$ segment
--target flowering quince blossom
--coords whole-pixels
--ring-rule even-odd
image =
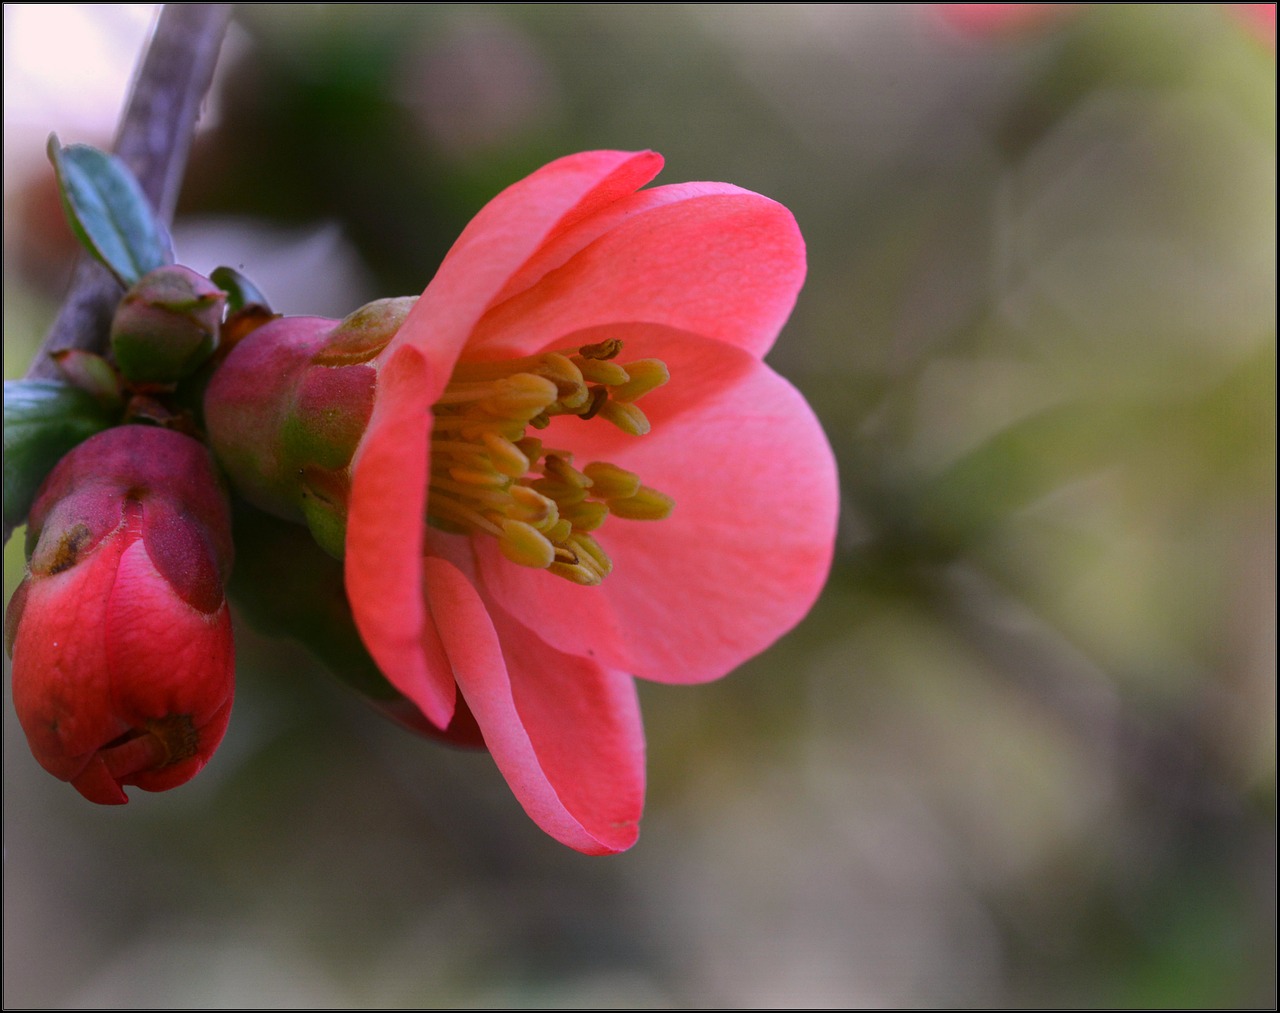
[[[438,729],[473,716],[495,761],[529,815],[551,836],[585,853],[611,853],[635,843],[644,795],[644,741],[633,676],[669,683],[697,683],[721,677],[795,625],[813,604],[830,566],[838,501],[833,454],[804,398],[762,362],[793,307],[805,273],[804,245],[791,213],[768,198],[722,183],[692,183],[641,190],[662,168],[657,153],[600,151],[560,158],[499,194],[470,222],[419,299],[373,305],[345,322],[282,319],[251,334],[228,357],[205,397],[211,442],[239,489],[258,505],[309,524],[322,543],[344,558],[347,595],[360,635],[385,677]],[[313,447],[321,430],[331,439],[328,451]]]
[[[89,800],[104,804],[126,804],[125,784],[160,792],[189,781],[203,766],[223,738],[233,701],[234,669],[231,623],[222,587],[232,559],[229,510],[206,449],[191,437],[149,426],[131,425],[106,430],[86,440],[63,458],[43,483],[28,517],[28,573],[10,603],[6,618],[15,708],[34,756],[52,775],[69,782]]]

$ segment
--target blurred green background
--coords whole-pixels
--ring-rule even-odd
[[[789,205],[809,243],[810,279],[770,361],[810,398],[840,459],[842,525],[830,586],[805,624],[731,677],[703,688],[643,686],[651,785],[640,844],[619,858],[585,858],[547,839],[520,810],[490,760],[416,739],[383,721],[296,648],[239,631],[239,689],[230,733],[214,761],[191,785],[114,810],[96,808],[37,768],[6,701],[4,724],[4,1001],[6,1006],[1230,1007],[1276,1005],[1275,527],[1276,83],[1274,28],[1240,6],[1079,5],[990,26],[925,5],[239,5],[174,231],[180,259],[198,268],[242,267],[284,312],[342,315],[371,297],[419,292],[462,225],[499,189],[557,155],[593,147],[656,148],[668,158],[661,181],[729,180]],[[149,5],[5,5],[5,377],[19,376],[62,296],[71,250],[42,155],[45,136],[108,145]],[[5,551],[6,593],[21,576],[20,534]]]

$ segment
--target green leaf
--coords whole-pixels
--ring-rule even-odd
[[[209,275],[210,280],[220,287],[228,296],[228,312],[233,314],[252,306],[258,306],[269,310],[269,303],[261,291],[246,277],[230,267],[220,266]]]
[[[167,232],[156,216],[134,175],[118,158],[88,145],[61,146],[55,136],[50,136],[48,154],[56,172],[64,208],[73,231],[84,246],[127,287],[150,271],[174,261]]]
[[[38,380],[4,381],[3,408],[3,506],[5,542],[11,530],[25,519],[40,484],[48,473],[65,454],[89,437],[114,423],[113,413],[87,392],[56,381]]]

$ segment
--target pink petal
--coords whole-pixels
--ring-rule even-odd
[[[500,193],[470,222],[381,358],[375,412],[354,458],[346,544],[346,583],[357,625],[372,656],[389,680],[441,728],[448,727],[457,694],[434,625],[421,598],[420,571],[432,418],[430,407],[447,382],[471,329],[508,279],[545,239],[649,181],[661,167],[662,158],[654,153],[602,152],[582,153],[553,162]]]
[[[104,630],[117,560],[125,544],[121,533],[116,533],[114,540],[94,551],[106,556],[29,584],[22,620],[17,629],[13,650],[12,690],[15,708],[35,758],[53,775],[68,782],[81,774],[101,744],[128,731],[130,726],[108,707],[111,689],[105,657],[105,636],[77,636],[80,629]],[[104,792],[103,803],[126,800],[117,785],[115,792]]]
[[[529,264],[529,271],[553,264],[585,239],[589,241],[534,285],[494,307],[479,324],[466,350],[466,357],[485,358],[525,354],[544,347],[564,348],[566,335],[579,329],[621,322],[656,323],[710,337],[762,356],[769,349],[792,309],[805,276],[805,245],[789,210],[762,196],[721,184],[690,184],[634,194],[551,243]],[[511,288],[528,279],[517,274]]]
[[[433,401],[443,388],[475,325],[511,277],[545,240],[650,181],[662,167],[662,157],[652,152],[595,151],[569,156],[548,164],[500,193],[477,214],[454,244],[388,350],[407,343],[420,349],[430,365],[428,394]]]
[[[186,713],[199,730],[227,705],[233,690],[234,653],[229,609],[224,600],[215,611],[206,613],[184,602],[159,572],[141,539],[132,543],[121,555],[109,598],[101,634],[105,644],[105,667],[112,677],[111,702],[115,714],[133,727],[141,727],[147,720]],[[211,750],[200,757],[196,771],[211,754]]]
[[[387,679],[411,700],[441,729],[448,727],[454,711],[456,687],[436,629],[423,600],[421,572],[430,434],[432,421],[428,363],[414,346],[401,346],[380,369],[374,414],[354,460],[346,539],[345,580],[355,622],[368,649]]]
[[[626,219],[661,206],[703,196],[752,193],[732,184],[699,182],[691,182],[650,188],[623,195],[611,204],[598,208],[592,215],[580,219],[571,226],[558,229],[512,277],[493,302],[494,306],[530,288],[551,271],[563,265],[574,255],[604,234],[616,228]]]
[[[673,516],[655,523],[611,518],[595,535],[615,566],[600,588],[585,588],[505,560],[491,538],[474,538],[484,586],[502,608],[559,650],[658,681],[693,683],[717,678],[770,645],[804,616],[820,591],[830,566],[839,501],[834,460],[823,431],[804,400],[787,382],[744,351],[714,341],[661,328],[637,326],[611,328],[636,356],[659,356],[671,366],[672,382],[647,396],[641,405],[654,426],[646,437],[629,437],[605,425],[561,417],[542,435],[549,446],[573,449],[578,466],[600,458],[637,472],[646,483],[674,497]]]
[[[644,794],[644,741],[634,684],[630,676],[557,651],[499,610],[488,609],[467,577],[448,560],[428,557],[424,564],[425,584],[460,688],[479,724],[496,763],[528,814],[543,830],[566,845],[588,854],[614,853],[630,847],[637,839]]]

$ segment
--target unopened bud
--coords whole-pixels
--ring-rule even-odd
[[[205,420],[211,446],[240,494],[253,505],[284,519],[308,524],[316,538],[330,553],[341,554],[344,532],[349,463],[370,419],[377,371],[361,357],[376,327],[350,326],[357,314],[341,322],[315,317],[282,317],[260,327],[238,343],[215,373],[205,393]],[[385,323],[393,301],[383,301],[372,317]]]
[[[156,427],[129,425],[98,433],[67,454],[48,476],[29,514],[27,576],[9,604],[6,620],[7,642],[13,657],[13,693],[16,711],[33,753],[42,766],[92,801],[109,805],[127,802],[124,785],[160,792],[186,782],[201,769],[223,738],[232,705],[234,665],[230,616],[223,589],[232,555],[229,510],[206,450],[192,438]]]
[[[169,265],[157,269],[142,277],[124,296],[113,319],[110,337],[113,354],[121,373],[133,383],[170,384],[189,376],[207,359],[218,343],[226,296],[213,282],[186,267]]]

